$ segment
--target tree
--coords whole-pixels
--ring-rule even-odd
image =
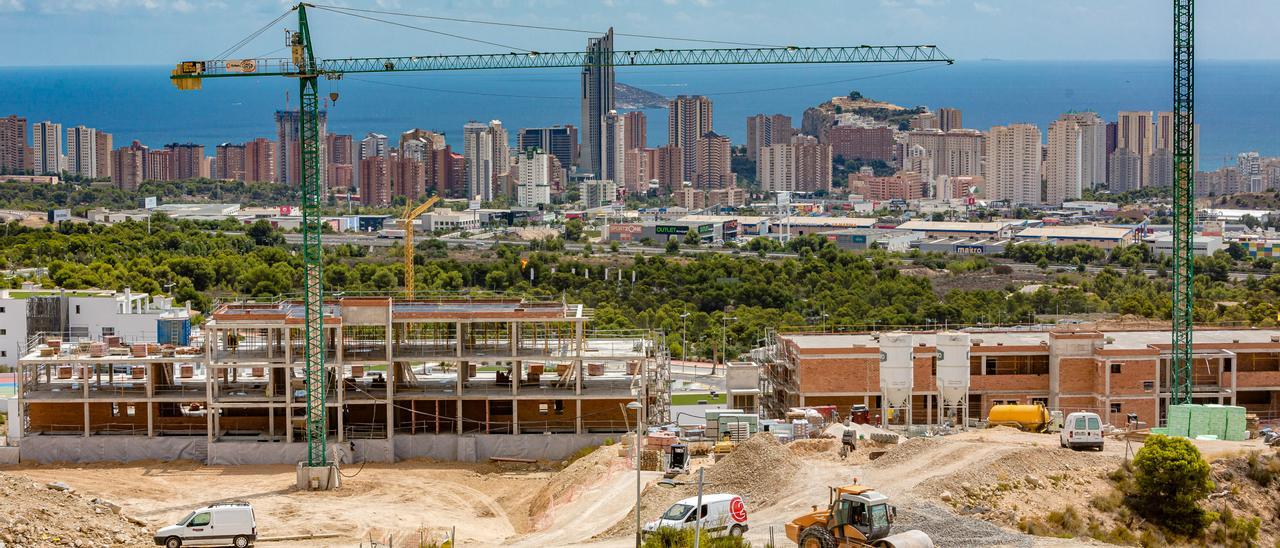
[[[579,241],[582,237],[584,233],[583,227],[583,222],[579,219],[571,219],[565,223],[565,241]]]
[[[700,236],[696,230],[692,228],[686,232],[683,240],[683,244],[692,247],[696,247],[700,244],[701,240]]]
[[[665,249],[668,254],[675,254],[679,252],[680,246],[679,241],[674,238],[670,238],[667,242]]]
[[[260,219],[252,223],[246,233],[252,238],[256,245],[263,246],[275,245],[284,242],[283,236],[265,219]]]
[[[1215,487],[1209,477],[1210,467],[1193,444],[1187,439],[1156,434],[1148,437],[1133,460],[1133,482],[1126,491],[1126,503],[1140,515],[1175,533],[1190,536],[1197,535],[1208,523],[1206,512],[1197,504]]]

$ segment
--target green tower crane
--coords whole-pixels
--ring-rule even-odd
[[[1173,228],[1172,351],[1171,404],[1191,403],[1193,362],[1192,358],[1194,323],[1194,260],[1193,239],[1195,218],[1194,197],[1194,0],[1174,0],[1174,67],[1173,128]]]
[[[290,58],[221,59],[180,62],[169,77],[177,88],[187,90],[200,89],[203,79],[230,77],[285,77],[298,79],[300,99],[299,134],[304,275],[306,414],[307,467],[333,467],[326,452],[327,417],[325,410],[326,379],[324,361],[322,262],[321,239],[321,191],[319,167],[319,78],[338,79],[344,74],[499,69],[580,68],[587,66],[637,66],[776,64],[920,63],[954,63],[934,45],[827,47],[775,47],[688,49],[616,50],[608,57],[589,52],[528,52],[493,54],[315,59],[306,11],[317,6],[301,2],[292,8],[298,16],[298,30],[289,35]]]

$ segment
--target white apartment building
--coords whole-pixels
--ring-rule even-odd
[[[1083,175],[1084,171],[1083,132],[1081,127],[1076,121],[1068,119],[1058,119],[1050,125],[1048,133],[1048,156],[1045,169],[1046,184],[1044,202],[1056,206],[1066,201],[1080,199],[1084,182]]]
[[[1006,126],[992,127],[987,137],[986,181],[987,199],[1006,200],[1013,204],[1041,204],[1041,133],[1038,127],[1032,124],[1013,124]]]
[[[158,341],[162,321],[189,322],[190,312],[186,307],[175,307],[172,298],[131,292],[127,289],[123,292],[100,290],[50,290],[28,287],[21,289],[0,289],[0,366],[13,367],[17,365],[18,358],[26,352],[29,339],[38,333],[60,333],[65,339],[100,340],[105,336],[120,336],[125,341]]]
[[[97,177],[98,158],[97,141],[97,133],[95,129],[82,126],[68,127],[66,133],[66,143],[67,171],[71,174],[90,179]],[[109,154],[111,151],[101,151],[102,154]]]
[[[757,182],[763,192],[792,191],[796,189],[795,148],[789,143],[778,143],[760,147],[758,152],[757,169]]]
[[[48,121],[36,123],[32,127],[32,139],[33,167],[35,175],[59,175],[61,171],[61,165],[63,153],[62,142],[62,125]]]
[[[552,162],[553,156],[538,149],[530,148],[520,154],[518,165],[518,182],[516,186],[516,202],[519,207],[534,208],[551,203],[550,189]]]

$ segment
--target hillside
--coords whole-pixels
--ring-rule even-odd
[[[666,108],[668,101],[666,97],[656,93],[615,81],[614,87],[615,99],[615,106],[620,109]]]

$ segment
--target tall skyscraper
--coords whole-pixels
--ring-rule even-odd
[[[265,138],[258,138],[245,144],[245,180],[249,182],[272,182],[277,180],[275,154],[277,146],[274,142]]]
[[[486,124],[475,122],[470,122],[465,125],[463,130],[464,144],[464,156],[466,163],[466,198],[471,199],[478,199],[482,201],[489,201],[493,199],[494,193],[493,181],[495,173],[493,153],[494,147],[493,135]]]
[[[112,134],[99,130],[95,130],[95,155],[96,161],[95,176],[98,178],[112,178],[114,172],[112,151],[113,149],[113,138]]]
[[[1258,152],[1240,153],[1237,157],[1237,176],[1240,180],[1239,185],[1242,192],[1246,192],[1257,193],[1266,190],[1263,176],[1261,159]]]
[[[626,118],[615,111],[611,111],[606,117],[605,125],[603,163],[603,172],[596,174],[598,180],[620,181],[622,175],[625,149],[626,129]]]
[[[757,161],[760,149],[774,144],[789,143],[794,132],[791,117],[780,114],[769,115],[758,114],[747,117],[747,155],[750,160]]]
[[[33,153],[31,148],[28,144],[27,131],[27,118],[11,115],[0,119],[0,174],[29,174],[33,169],[32,159]]]
[[[1078,199],[1085,185],[1083,174],[1085,169],[1083,135],[1082,127],[1073,119],[1064,117],[1053,122],[1048,128],[1048,154],[1045,177],[1046,181],[1044,202],[1051,205],[1059,205],[1068,200]]]
[[[219,180],[240,181],[245,181],[245,144],[222,143],[216,146],[212,178]]]
[[[828,132],[827,142],[831,144],[833,155],[848,160],[860,159],[865,160],[879,160],[887,162],[892,162],[894,155],[895,132],[892,128],[884,127],[875,127],[869,128],[853,126],[844,126],[838,125],[831,128]]]
[[[766,192],[791,191],[796,189],[795,148],[791,144],[769,144],[759,149],[756,164],[756,181],[762,191]]]
[[[1080,155],[1082,188],[1094,188],[1106,184],[1107,140],[1107,125],[1102,118],[1093,112],[1073,112],[1061,115],[1060,120],[1068,120],[1073,122],[1080,128],[1081,136],[1081,151]]]
[[[518,181],[516,188],[516,202],[518,206],[532,208],[549,204],[551,199],[551,175],[554,156],[535,148],[529,148],[520,152],[517,171]]]
[[[517,135],[517,153],[532,148],[539,149],[555,156],[563,166],[573,165],[576,155],[578,134],[577,129],[571,125],[562,126],[556,125],[551,127],[537,128],[525,128],[520,130]]]
[[[581,97],[582,145],[578,164],[579,170],[599,176],[606,170],[604,164],[606,139],[605,126],[606,118],[614,108],[614,68],[612,64],[599,62],[612,59],[613,49],[613,31],[611,27],[605,35],[588,39],[585,62],[581,72]]]
[[[639,194],[647,192],[650,181],[657,177],[657,149],[647,148],[635,148],[624,152],[624,169],[621,183],[628,193]]]
[[[950,130],[963,128],[962,115],[961,110],[957,108],[944,108],[939,109],[937,115],[939,123],[939,129],[945,132]]]
[[[278,182],[296,186],[301,184],[300,116],[298,111],[276,111],[275,118],[277,127],[276,174]],[[319,166],[320,188],[327,189],[326,183],[328,156],[325,139],[321,136],[319,146]],[[327,111],[320,111],[318,119],[318,135],[322,136],[327,135]]]
[[[796,136],[792,142],[774,144],[761,148],[757,165],[757,182],[764,192],[788,191],[811,192],[822,190],[830,190],[832,171],[832,145],[818,143],[816,138],[811,136]]]
[[[66,171],[71,175],[87,179],[97,178],[97,168],[98,167],[96,129],[81,126],[68,127],[66,131]]]
[[[169,174],[170,180],[185,180],[203,178],[209,176],[205,162],[204,146],[192,143],[179,144],[173,143],[165,146],[170,153],[169,159],[170,163]]]
[[[918,144],[933,156],[935,176],[945,175],[951,177],[981,175],[984,146],[984,136],[980,131],[968,129],[945,131],[933,130],[910,131],[907,135],[907,147]]]
[[[1026,204],[1037,205],[1043,203],[1041,195],[1041,132],[1037,126],[1030,124],[1012,124],[1007,126],[993,126],[988,134],[986,170],[987,198],[997,200],[1006,200],[1013,204]]]
[[[693,180],[696,167],[696,142],[703,136],[712,131],[713,108],[711,100],[704,96],[691,96],[681,95],[669,102],[668,115],[668,145],[678,147],[683,151],[683,180]]]
[[[508,132],[500,120],[491,120],[488,127],[492,142],[493,174],[495,181],[499,177],[507,175],[509,172],[511,160],[510,145],[510,140]]]
[[[128,146],[113,151],[113,170],[112,180],[119,189],[128,191],[137,189],[140,184],[145,180],[148,149],[135,140]]]
[[[1158,112],[1155,118],[1154,143],[1153,155],[1157,151],[1167,151],[1158,158],[1152,158],[1149,163],[1154,174],[1158,175],[1152,184],[1159,186],[1171,186],[1173,169],[1172,162],[1174,117],[1172,112]],[[1199,170],[1199,146],[1200,142],[1199,133],[1200,127],[1197,122],[1193,127],[1194,138],[1192,156],[1193,170]],[[1169,166],[1158,165],[1157,162],[1169,162]]]
[[[623,114],[625,131],[623,146],[624,151],[647,148],[647,117],[644,111],[630,111]]]
[[[418,157],[393,154],[390,159],[389,168],[391,180],[391,197],[402,196],[411,203],[415,203],[421,200],[427,193],[428,169],[427,162]]]
[[[62,125],[47,121],[32,125],[33,168],[36,175],[59,175],[61,171],[61,159],[63,154],[62,141]]]
[[[390,152],[387,135],[370,132],[360,142],[358,160],[361,160],[375,156],[388,157]]]
[[[1155,145],[1153,120],[1151,111],[1122,111],[1118,113],[1116,149],[1130,151],[1138,156],[1140,164],[1138,181],[1136,186],[1128,185],[1135,189],[1150,185],[1150,158]]]
[[[684,176],[684,156],[683,151],[680,147],[668,145],[657,149],[656,156],[657,171],[652,178],[657,179],[659,184],[659,191],[661,195],[669,195],[674,191],[682,188],[683,182],[687,180]]]
[[[694,188],[705,190],[720,189],[735,186],[735,178],[730,169],[731,161],[730,138],[712,132],[708,132],[695,142],[695,163]]]
[[[392,189],[391,158],[383,156],[375,155],[361,160],[360,165],[361,176],[359,185],[360,191],[360,202],[365,205],[383,206],[391,203]]]

